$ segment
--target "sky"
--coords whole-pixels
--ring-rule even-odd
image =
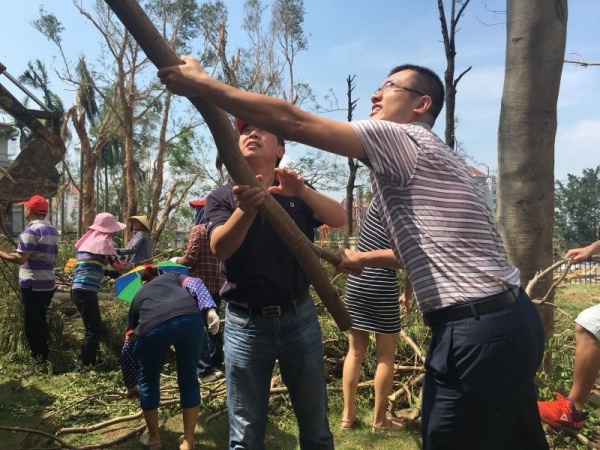
[[[436,0],[305,0],[304,30],[308,40],[308,50],[298,56],[295,71],[295,79],[309,84],[317,97],[322,99],[332,89],[344,103],[348,75],[356,75],[355,98],[359,99],[354,119],[367,119],[370,111],[370,96],[386,77],[390,69],[399,64],[410,63],[427,66],[442,76],[446,65]],[[505,14],[506,2],[499,0],[471,0],[460,23],[457,39],[456,74],[473,66],[458,84],[456,112],[459,121],[456,136],[471,159],[470,163],[484,172],[497,170],[497,135],[503,86],[506,33]],[[15,78],[24,71],[29,60],[42,59],[48,67],[61,67],[57,49],[29,24],[39,16],[39,5],[56,15],[66,28],[64,37],[66,52],[73,60],[78,54],[98,50],[99,35],[80,15],[70,0],[23,0],[3,3],[3,25],[1,31],[0,61]],[[573,64],[564,64],[558,107],[558,124],[555,153],[555,179],[564,181],[568,174],[581,175],[583,169],[600,166],[600,66],[584,68]],[[582,59],[589,62],[600,61],[600,0],[573,0],[569,3],[566,59]],[[243,0],[226,0],[230,21],[229,44],[235,46],[237,25],[241,19]],[[442,112],[433,130],[443,138],[444,117]],[[53,90],[60,93],[63,86],[53,72]],[[287,150],[292,159],[305,149],[297,147]],[[0,76],[0,83],[14,91],[5,77]],[[341,112],[328,117],[346,120],[345,113]],[[64,98],[74,98],[73,92],[64,91]],[[79,0],[89,6],[90,0]]]

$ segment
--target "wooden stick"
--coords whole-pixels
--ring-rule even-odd
[[[296,226],[291,218],[268,192],[264,202],[259,208],[260,212],[281,237],[300,264],[305,274],[338,326],[343,331],[350,329],[352,321],[344,305],[340,300],[311,246],[311,242]],[[183,63],[154,26],[140,5],[137,0],[104,0],[121,21],[156,67],[160,68],[177,65]],[[229,173],[236,182],[254,187],[262,187],[242,155],[231,123],[225,112],[200,98],[189,98],[190,101],[202,115],[212,134],[218,151]]]

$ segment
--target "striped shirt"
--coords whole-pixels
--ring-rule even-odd
[[[354,121],[353,126],[367,154],[365,164],[371,168],[371,181],[375,198],[380,206],[381,219],[396,256],[406,269],[414,288],[421,311],[426,312],[495,294],[520,285],[518,269],[510,264],[480,188],[476,185],[465,164],[424,124],[401,124],[380,120]]]
[[[78,252],[73,281],[72,284],[72,289],[79,289],[99,292],[103,278],[105,266],[109,263],[109,256],[85,252]]]
[[[35,291],[47,291],[55,289],[55,277],[54,266],[58,252],[58,236],[56,228],[49,221],[45,220],[34,220],[29,223],[20,235],[17,250],[18,253],[29,254],[28,260],[20,266],[19,273],[19,285],[23,288],[30,288]]]
[[[220,290],[225,282],[225,277],[221,270],[219,260],[212,254],[205,224],[200,224],[193,227],[190,232],[188,246],[183,256],[177,260],[177,263],[190,267],[189,276],[199,278],[203,281],[209,292],[213,295],[218,295]]]
[[[348,312],[352,319],[352,329],[383,334],[394,334],[400,332],[400,325],[399,288],[397,280],[397,270],[390,268],[374,268],[368,267],[363,269],[360,275],[348,275],[346,287],[345,302]],[[390,245],[381,222],[375,202],[371,202],[365,221],[361,229],[357,250],[363,252],[374,250],[389,249]]]

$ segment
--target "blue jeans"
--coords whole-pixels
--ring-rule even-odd
[[[314,303],[311,298],[279,317],[267,317],[252,315],[240,308],[228,306],[226,312],[225,335],[225,361],[230,429],[230,449],[263,450],[268,411],[270,386],[274,365],[278,359],[283,380],[287,387],[298,423],[300,448],[304,450],[329,450],[334,448],[327,416],[327,397],[324,370],[322,338]]]
[[[202,347],[198,367],[198,376],[203,376],[211,374],[218,370],[223,371],[223,362],[224,358],[223,353],[223,335],[221,329],[215,334],[210,334],[206,328],[204,330],[205,339],[205,343]],[[212,298],[216,305],[216,311],[219,313],[221,301],[219,294],[211,294]]]
[[[166,356],[171,345],[175,348],[176,357],[177,381],[180,393],[180,403],[182,408],[191,408],[200,405],[200,392],[196,369],[203,338],[204,318],[200,315],[187,314],[175,317],[159,324],[138,339],[134,347],[134,352],[140,364],[140,407],[144,410],[151,410],[158,407],[160,400],[160,376]]]

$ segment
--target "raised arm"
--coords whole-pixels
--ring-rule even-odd
[[[303,178],[294,171],[289,169],[279,168],[275,170],[276,175],[280,182],[279,186],[273,186],[268,188],[269,192],[286,196],[292,196],[300,198],[314,213],[316,219],[332,227],[341,227],[347,223],[346,213],[341,203],[311,188],[304,182]]]
[[[298,142],[344,156],[356,158],[365,158],[365,152],[359,139],[349,122],[340,122],[312,115],[283,100],[234,88],[211,77],[204,71],[196,59],[185,56],[181,58],[186,64],[159,69],[158,75],[162,83],[175,94],[190,97],[200,97],[231,114],[248,122],[259,128],[270,132],[282,138]]]

